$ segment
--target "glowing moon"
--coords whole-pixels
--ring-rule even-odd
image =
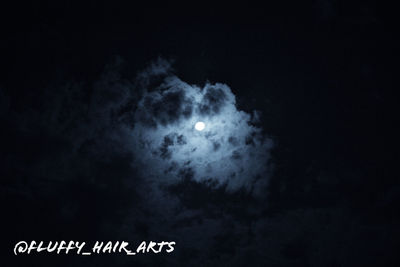
[[[200,121],[195,124],[195,129],[199,131],[202,131],[205,127],[205,123]]]

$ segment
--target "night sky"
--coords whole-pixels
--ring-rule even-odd
[[[391,172],[398,160],[398,152],[391,152],[396,101],[394,96],[397,41],[394,8],[372,1],[313,0],[309,1],[284,1],[262,5],[195,2],[182,5],[168,3],[131,4],[120,5],[103,1],[87,1],[77,4],[70,1],[29,1],[1,7],[0,60],[0,140],[1,244],[2,266],[399,266],[400,231],[399,227],[400,187],[398,177]],[[132,256],[112,254],[86,256],[53,254],[13,255],[14,245],[21,240],[129,241],[134,250],[141,241],[176,241],[173,253],[147,254]],[[206,128],[202,132],[194,130],[194,122],[205,121]]]

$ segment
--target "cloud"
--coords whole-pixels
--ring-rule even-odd
[[[134,139],[136,160],[141,167],[143,175],[156,182],[169,185],[178,183],[184,179],[191,179],[200,183],[207,183],[215,187],[226,187],[227,191],[232,192],[243,189],[256,194],[265,189],[271,169],[269,164],[270,152],[274,141],[262,135],[261,129],[251,124],[253,119],[257,121],[259,114],[255,112],[253,116],[237,109],[235,96],[228,85],[221,83],[207,83],[202,87],[186,83],[170,72],[170,66],[163,61],[158,64],[154,64],[138,77],[144,82],[137,82],[142,86],[141,90],[143,94],[139,101],[135,116],[135,124],[132,135]],[[204,131],[198,131],[193,127],[198,120],[206,124]],[[158,84],[152,82],[153,77],[157,80]]]

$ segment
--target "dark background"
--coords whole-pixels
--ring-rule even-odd
[[[223,213],[234,213],[238,221],[251,221],[246,210],[253,205],[259,208],[262,220],[278,220],[282,230],[295,227],[298,233],[278,236],[280,247],[272,259],[268,253],[271,243],[256,247],[257,253],[242,257],[246,260],[236,264],[253,266],[398,266],[400,183],[390,170],[398,156],[390,151],[394,126],[390,119],[395,109],[394,87],[397,47],[394,8],[372,1],[346,1],[322,0],[269,2],[262,5],[194,2],[185,4],[159,3],[119,5],[96,0],[77,4],[67,1],[39,1],[15,3],[1,7],[0,63],[1,113],[1,190],[2,252],[9,261],[3,266],[17,266],[21,264],[65,266],[90,265],[95,258],[80,258],[76,256],[12,256],[13,245],[20,240],[71,240],[114,240],[113,230],[103,231],[96,226],[106,221],[117,227],[129,205],[144,205],[129,203],[132,194],[118,178],[129,173],[129,157],[116,159],[111,165],[93,163],[92,173],[106,186],[93,185],[89,176],[67,176],[57,182],[46,176],[46,170],[33,174],[27,166],[35,166],[40,159],[57,158],[72,145],[64,142],[63,133],[49,134],[38,126],[35,131],[22,131],[20,125],[26,110],[33,109],[39,114],[52,113],[46,107],[48,87],[55,95],[62,84],[71,81],[85,84],[83,93],[90,102],[92,84],[98,80],[105,68],[119,56],[124,61],[121,76],[132,81],[136,73],[159,56],[173,60],[177,75],[188,83],[222,82],[228,84],[236,95],[239,109],[250,112],[255,109],[262,111],[262,126],[265,133],[274,138],[276,146],[273,152],[274,173],[271,179],[266,201],[260,203],[248,196],[211,192],[194,184],[178,187],[173,190],[191,190],[185,201],[189,207],[199,202],[216,206]],[[239,251],[228,247],[239,237],[232,233],[222,237],[206,256],[211,260],[205,264],[223,266],[223,255],[232,256]],[[197,251],[184,251],[172,265],[203,260],[204,254]],[[139,263],[145,265],[159,265],[170,256],[147,255]],[[116,256],[103,255],[99,262],[108,265],[131,263]],[[71,203],[80,203],[71,220],[65,213]],[[136,222],[134,232],[139,234],[147,231],[144,223]],[[220,202],[229,203],[224,207],[218,206]],[[300,222],[293,221],[294,213]],[[264,231],[270,231],[266,222]],[[147,240],[152,238],[150,229]]]

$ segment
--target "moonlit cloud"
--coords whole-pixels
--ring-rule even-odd
[[[270,171],[269,161],[271,148],[273,144],[272,140],[263,136],[260,129],[252,125],[252,120],[257,118],[237,109],[235,96],[229,86],[221,83],[208,83],[201,87],[185,83],[167,70],[169,66],[161,61],[162,64],[154,64],[139,77],[146,81],[142,83],[144,93],[139,101],[135,116],[135,124],[132,135],[134,139],[136,159],[144,175],[159,183],[172,184],[177,183],[183,179],[192,179],[197,182],[207,183],[212,187],[226,186],[227,190],[231,192],[243,188],[256,194],[266,185]],[[198,121],[204,122],[204,128],[201,132],[194,128]],[[161,82],[156,86],[150,81],[155,77]],[[160,73],[165,74],[160,80]]]

